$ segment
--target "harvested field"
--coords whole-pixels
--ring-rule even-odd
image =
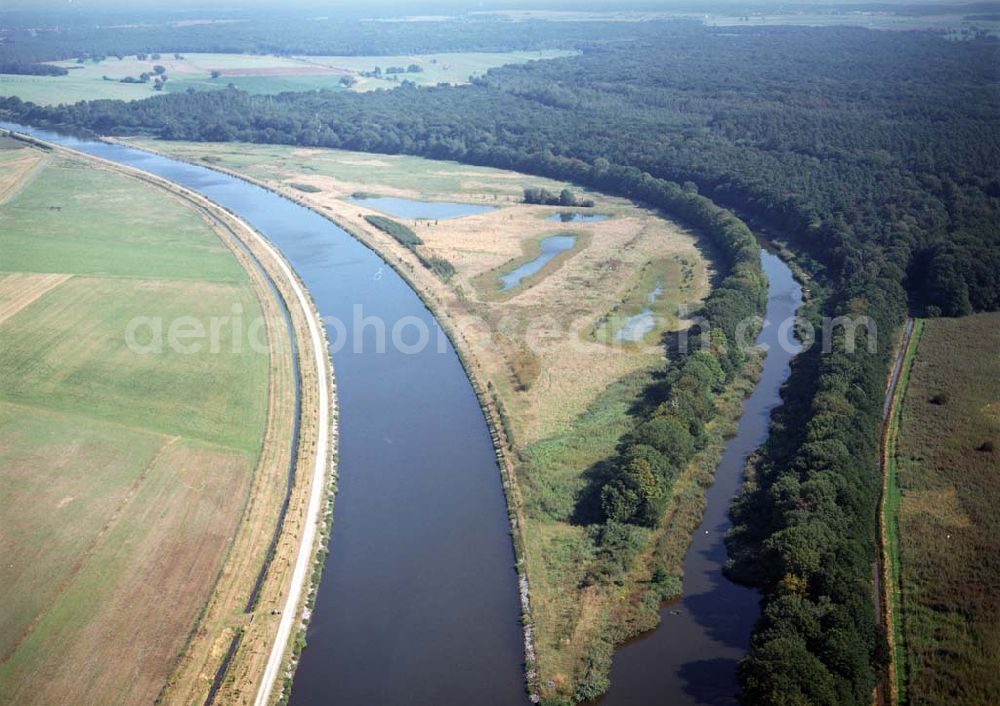
[[[899,524],[902,630],[906,660],[906,703],[923,706],[936,704],[983,705],[996,703],[1000,692],[1000,604],[995,593],[1000,576],[1000,523],[996,511],[1000,495],[1000,314],[989,312],[956,319],[927,319],[903,401],[896,456],[900,493]]]
[[[0,204],[4,203],[14,196],[19,190],[24,188],[30,180],[30,176],[45,162],[47,156],[36,150],[21,149],[15,146],[21,144],[11,140],[15,145],[0,149]]]
[[[73,569],[58,586],[58,592],[39,610],[30,630],[17,642],[12,656],[0,668],[0,682],[12,703],[151,703],[159,694],[199,612],[227,549],[228,540],[238,523],[240,507],[231,498],[245,497],[252,474],[254,460],[246,453],[167,437],[128,487],[123,498],[82,554],[75,554]],[[79,473],[79,465],[66,469],[70,477]],[[51,574],[36,578],[51,583]]]
[[[169,345],[170,323],[190,316],[190,321],[203,322],[230,316],[234,308],[243,310],[250,321],[260,312],[251,288],[225,284],[74,277],[4,323],[6,345],[0,353],[0,364],[6,377],[2,398],[19,404],[33,405],[227,446],[257,455],[266,407],[259,387],[243,384],[247,379],[261,384],[267,379],[268,355],[252,348],[248,341],[221,334],[215,353],[207,341],[191,351]],[[125,344],[130,321],[145,317],[163,320],[163,349],[139,354]],[[152,325],[137,328],[136,343],[153,347]]]
[[[72,276],[67,274],[10,273],[5,275],[0,275],[0,324],[34,301]]]
[[[36,181],[0,210],[0,229],[4,234],[4,271],[80,274],[119,277],[132,277],[238,283],[247,281],[248,276],[218,237],[206,238],[206,221],[156,189],[140,188],[131,180],[109,179],[104,171],[70,160],[56,158],[46,169],[44,179]],[[108,213],[114,213],[114,227],[109,227]]]
[[[349,75],[350,72],[330,67],[314,66],[295,66],[291,67],[230,68],[218,69],[223,76],[314,76],[337,75]]]

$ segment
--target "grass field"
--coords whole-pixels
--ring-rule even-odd
[[[581,675],[592,646],[629,631],[638,619],[615,592],[581,589],[581,579],[597,546],[584,525],[574,518],[574,504],[592,466],[609,456],[630,422],[627,413],[655,366],[662,365],[662,349],[655,344],[665,332],[686,325],[674,308],[680,303],[695,307],[708,290],[710,272],[694,236],[660,215],[622,199],[587,193],[596,203],[592,209],[569,209],[521,204],[524,186],[542,186],[556,193],[567,185],[513,172],[416,158],[275,146],[134,141],[185,159],[247,174],[339,221],[396,263],[434,307],[438,316],[456,331],[458,344],[473,368],[484,377],[497,402],[513,447],[542,681],[554,680],[563,695]],[[402,198],[473,203],[498,207],[491,212],[438,221],[395,219],[413,230],[423,243],[415,247],[424,256],[444,259],[455,268],[446,281],[419,264],[412,251],[364,220],[378,211],[345,200],[356,192]],[[498,275],[536,253],[540,238],[569,231],[578,236],[576,247],[518,287],[500,295]],[[683,554],[693,528],[678,520],[669,523],[662,538],[655,538],[635,576],[623,577],[623,592],[647,590],[651,564],[664,560],[676,574],[680,563],[661,557]],[[643,345],[614,345],[611,335],[598,335],[647,307],[647,296],[658,284],[664,289],[656,304],[656,325]],[[701,488],[695,482],[691,493],[679,492],[675,512],[684,519],[700,517]],[[550,217],[566,209],[607,215],[608,220],[565,223]],[[732,408],[739,411],[743,390],[734,390]],[[709,459],[700,470],[702,477],[715,469]],[[641,616],[648,628],[656,607]]]
[[[900,498],[898,516],[903,645],[906,666],[903,703],[920,706],[944,703],[983,706],[996,703],[1000,690],[1000,606],[995,593],[1000,574],[1000,523],[996,511],[1000,496],[1000,382],[1000,314],[992,313],[953,319],[928,319],[917,349],[902,407],[896,459]]]
[[[162,92],[180,92],[188,90],[219,90],[231,84],[250,93],[273,94],[287,91],[346,90],[340,80],[346,76],[354,80],[349,90],[361,91],[395,87],[404,79],[422,85],[435,85],[439,83],[463,83],[493,67],[572,54],[561,51],[536,52],[482,53],[462,53],[402,56],[325,56],[291,57],[233,54],[186,54],[179,60],[171,53],[163,53],[160,58],[139,60],[133,54],[120,60],[114,57],[80,64],[74,61],[52,62],[68,69],[70,74],[63,76],[46,76],[0,75],[0,96],[18,96],[24,100],[44,105],[99,99],[137,100],[158,94],[152,80],[146,83],[121,83],[121,79],[153,72],[156,65],[164,67],[168,79]],[[422,72],[398,74],[398,82],[385,75],[381,78],[361,76],[378,68],[407,67],[413,64],[420,65]],[[213,71],[220,74],[212,79]]]
[[[139,354],[126,347],[125,332],[133,317],[161,317],[166,326],[179,317],[231,316],[236,305],[247,322],[262,312],[248,274],[202,216],[161,190],[76,160],[49,153],[43,166],[0,207],[0,534],[0,595],[0,704],[144,704],[157,700],[214,586],[244,512],[267,423],[270,360],[266,350],[257,353],[245,342],[235,351],[232,329],[222,328],[217,352],[182,353],[165,344],[162,352]],[[41,153],[22,146],[20,157],[0,160],[0,179],[13,165]]]

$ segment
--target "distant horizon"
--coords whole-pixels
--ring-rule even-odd
[[[680,11],[697,11],[739,7],[754,8],[774,7],[783,10],[805,7],[882,6],[939,6],[1000,8],[1000,2],[970,2],[963,0],[797,0],[788,4],[775,0],[713,0],[701,3],[688,0],[501,0],[489,2],[462,0],[430,0],[416,4],[398,0],[370,0],[361,11],[351,3],[334,1],[325,3],[314,0],[293,0],[275,8],[269,0],[221,0],[208,4],[201,0],[181,0],[137,4],[123,0],[11,0],[0,9],[0,13],[25,12],[42,14],[53,12],[121,12],[126,14],[203,12],[208,13],[243,11],[258,14],[262,11],[283,14],[291,12],[318,12],[351,17],[378,16],[410,16],[431,15],[443,12],[464,13],[499,11],[619,12]]]

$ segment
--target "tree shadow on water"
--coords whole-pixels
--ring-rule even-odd
[[[706,706],[738,706],[736,695],[738,687],[736,676],[739,662],[735,659],[727,658],[717,658],[683,663],[679,670],[682,691],[693,699],[697,703]]]

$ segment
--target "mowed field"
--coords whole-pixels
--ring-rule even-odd
[[[956,319],[928,319],[917,350],[903,404],[897,450],[898,481],[900,486],[899,533],[901,564],[902,625],[906,663],[906,703],[916,706],[943,704],[987,706],[1000,701],[1000,601],[996,592],[1000,577],[1000,443],[1000,314],[989,312]]]
[[[133,140],[135,144],[251,176],[337,220],[396,263],[456,333],[460,348],[488,384],[488,393],[501,412],[513,452],[541,675],[562,690],[583,674],[591,649],[622,629],[612,625],[631,604],[622,597],[648,586],[648,574],[614,592],[584,588],[585,573],[597,548],[593,537],[574,515],[576,502],[596,464],[609,457],[631,423],[627,413],[663,358],[662,335],[688,325],[677,307],[695,308],[709,290],[710,271],[695,236],[662,215],[621,199],[575,189],[578,196],[595,199],[594,208],[567,208],[521,204],[525,186],[543,187],[555,193],[568,185],[519,173],[411,157],[260,145],[187,143]],[[393,238],[371,227],[363,216],[389,215],[349,198],[359,192],[374,196],[469,203],[497,208],[489,212],[443,220],[390,218],[410,228],[423,242],[416,249],[423,257],[446,260],[456,271],[447,280],[431,272]],[[677,571],[690,537],[690,517],[700,517],[704,481],[714,471],[714,445],[683,480],[674,514],[662,536],[650,536],[650,564],[667,554],[669,569]],[[500,275],[537,253],[539,239],[561,233],[576,235],[576,245],[514,290],[500,292]],[[630,317],[642,313],[657,286],[653,329],[638,343],[615,342],[614,332]],[[589,222],[550,220],[560,212],[603,214],[609,219]],[[739,411],[745,390],[737,389],[719,405]]]
[[[47,105],[98,99],[137,100],[157,95],[152,79],[146,83],[121,83],[121,79],[128,77],[139,78],[142,73],[153,73],[156,65],[163,66],[168,79],[162,92],[181,92],[191,88],[197,90],[219,90],[231,84],[250,93],[273,94],[289,91],[348,90],[340,82],[345,76],[354,80],[349,90],[361,91],[395,87],[404,79],[420,85],[435,85],[439,83],[466,83],[472,75],[481,75],[491,67],[569,55],[573,53],[553,50],[497,53],[458,53],[388,56],[325,56],[287,57],[241,54],[184,54],[179,59],[172,53],[162,53],[159,59],[139,59],[134,55],[97,61],[89,60],[82,64],[72,61],[52,62],[68,69],[70,74],[63,76],[0,75],[0,96],[17,96],[26,101]],[[408,67],[412,64],[420,65],[422,72],[398,74],[398,81],[384,74],[382,78],[361,76],[377,67]],[[212,71],[218,71],[220,75],[212,79]]]
[[[260,306],[246,271],[203,218],[163,191],[81,161],[25,147],[5,138],[0,146],[0,180],[8,177],[13,163],[32,162],[29,179],[0,204],[0,552],[0,704],[149,704],[159,696],[214,586],[248,497],[267,420],[269,353],[234,343],[230,328],[222,327],[217,352],[172,350],[166,333],[172,320],[187,316],[202,322],[240,312],[247,322],[259,314]],[[163,350],[138,354],[126,345],[126,329],[137,316],[164,322]],[[151,329],[145,329],[138,343],[153,343]]]

